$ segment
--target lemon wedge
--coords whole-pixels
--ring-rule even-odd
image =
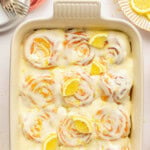
[[[44,140],[43,146],[43,150],[57,150],[58,144],[57,135],[56,134],[53,134],[49,135],[45,141]]]
[[[79,87],[80,81],[80,79],[76,78],[74,79],[70,79],[65,82],[63,86],[63,96],[70,96],[74,95],[77,91]]]
[[[105,45],[107,41],[107,34],[96,34],[96,35],[92,37],[89,41],[89,44],[94,47],[100,49],[104,48]]]
[[[95,62],[92,63],[91,66],[90,74],[93,75],[98,75],[105,72],[106,70],[106,66],[105,66],[102,64],[95,61]]]
[[[89,131],[89,130],[86,124],[83,122],[79,120],[77,120],[74,122],[76,130],[80,132],[81,133],[88,133]]]
[[[91,133],[92,129],[91,124],[89,121],[90,120],[85,119],[87,118],[76,116],[73,117],[74,125],[75,129],[80,133]]]
[[[131,6],[134,11],[140,14],[144,14],[150,12],[150,0],[131,0]]]

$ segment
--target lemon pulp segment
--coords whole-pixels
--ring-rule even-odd
[[[88,133],[89,131],[88,127],[87,127],[86,123],[83,122],[79,120],[77,120],[74,122],[76,130],[80,132],[81,133]]]
[[[57,139],[57,135],[55,134],[53,134],[49,136],[46,140],[43,145],[43,150],[56,150],[57,148],[58,143]]]
[[[140,14],[150,13],[150,0],[131,0],[131,6],[134,11]]]
[[[76,130],[80,133],[90,133],[92,129],[90,121],[85,118],[77,116],[74,116],[73,118],[74,122],[74,126]]]
[[[63,96],[70,96],[74,95],[77,91],[79,87],[80,79],[76,79],[78,78],[74,79],[70,79],[65,82],[63,88]]]
[[[96,48],[101,49],[104,47],[107,41],[107,34],[97,34],[91,38],[89,42],[90,45]]]
[[[93,75],[98,75],[105,72],[106,71],[106,67],[102,64],[95,62],[93,62],[91,66],[90,74]]]

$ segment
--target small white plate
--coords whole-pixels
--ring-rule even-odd
[[[119,6],[120,4],[121,9],[123,12],[128,18],[132,23],[136,25],[140,28],[150,32],[150,22],[146,17],[142,16],[139,15],[132,10],[130,6],[129,0],[118,0]]]

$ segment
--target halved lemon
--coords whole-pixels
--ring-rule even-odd
[[[131,0],[131,5],[132,9],[138,13],[143,14],[150,12],[150,0]]]
[[[45,141],[44,140],[43,146],[43,150],[57,150],[58,144],[57,136],[54,132],[54,134],[49,135]]]
[[[76,78],[72,79],[68,79],[67,82],[66,80],[63,86],[63,96],[70,96],[74,95],[77,91],[79,87],[80,81],[80,79]]]
[[[92,75],[98,75],[105,72],[106,70],[106,66],[105,66],[102,64],[95,61],[91,64],[91,68],[90,73]]]
[[[91,133],[92,129],[91,124],[89,120],[83,117],[77,116],[73,116],[74,126],[76,130],[80,133]]]
[[[100,49],[104,48],[105,45],[107,41],[107,34],[96,34],[96,35],[92,37],[89,41],[89,44],[94,47]]]

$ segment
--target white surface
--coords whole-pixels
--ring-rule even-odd
[[[0,150],[9,150],[9,77],[10,49],[10,44],[12,36],[14,30],[1,34],[0,32]],[[143,146],[143,150],[150,150],[150,141],[149,143],[150,135],[150,111],[149,107],[150,103],[149,99],[150,95],[149,89],[150,89],[150,60],[150,33],[143,31],[139,29],[140,32],[142,36],[143,42],[144,65],[144,71],[145,83],[144,90],[145,94],[144,109],[144,136],[143,140],[144,140]],[[122,13],[114,0],[101,0],[102,4],[102,15],[106,16],[115,17],[126,19]],[[45,18],[52,15],[51,7],[50,2],[51,1],[47,0],[45,4],[44,4],[39,8],[30,14],[26,19],[27,20],[31,18],[35,18],[40,16],[41,18]]]

